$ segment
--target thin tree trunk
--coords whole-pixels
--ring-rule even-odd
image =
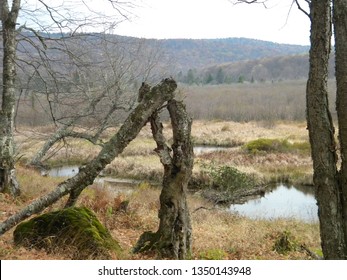
[[[335,44],[336,71],[337,93],[337,109],[339,132],[339,137],[342,163],[341,166],[339,182],[341,190],[342,197],[343,219],[342,223],[344,226],[345,252],[345,258],[347,258],[347,0],[333,0],[333,16],[334,22]]]
[[[154,233],[150,232],[146,232],[141,236],[134,249],[134,252],[141,252],[149,250],[155,250],[159,252],[161,256],[166,258],[183,259],[189,258],[191,253],[191,246],[192,232],[189,212],[186,198],[187,186],[191,176],[193,165],[193,147],[190,136],[192,120],[188,116],[183,103],[171,99],[168,104],[168,109],[170,114],[173,133],[173,146],[172,144],[173,155],[170,154],[171,150],[167,145],[162,131],[163,127],[157,113],[153,114],[151,118],[151,125],[153,136],[157,144],[156,150],[164,167],[163,186],[160,198],[160,204],[159,217],[160,221],[158,231]]]
[[[329,108],[327,90],[328,68],[328,61],[331,49],[330,43],[331,35],[331,9],[329,0],[311,0],[311,35],[310,64],[309,78],[307,84],[307,118],[310,142],[311,146],[314,172],[313,180],[317,190],[316,196],[318,205],[318,212],[320,223],[320,231],[324,258],[329,259],[343,259],[345,248],[342,220],[341,200],[338,179],[336,145],[334,137],[334,129]]]
[[[30,216],[41,211],[58,200],[65,195],[71,193],[71,200],[76,201],[76,194],[79,194],[84,188],[93,183],[94,179],[104,168],[108,164],[118,155],[122,152],[125,147],[134,139],[153,113],[156,110],[165,102],[172,99],[177,85],[175,81],[171,79],[165,79],[158,85],[152,88],[142,101],[132,112],[118,131],[104,146],[97,157],[80,169],[79,173],[75,176],[59,184],[55,190],[48,194],[36,200],[8,219],[0,224],[0,235]]]
[[[16,66],[15,62],[17,41],[16,40],[16,24],[20,6],[20,0],[14,0],[10,11],[7,0],[0,2],[1,7],[0,11],[1,13],[0,17],[2,22],[3,52],[3,69],[2,102],[2,106],[0,112],[0,191],[10,193],[14,196],[20,195],[20,189],[15,174],[15,147],[13,134],[14,122],[15,98],[15,94],[16,90],[15,86],[16,74]]]

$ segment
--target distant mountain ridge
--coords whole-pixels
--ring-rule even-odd
[[[190,69],[197,69],[218,64],[234,62],[246,60],[253,60],[268,57],[284,56],[298,54],[307,54],[309,50],[309,46],[282,44],[253,39],[241,38],[226,38],[224,39],[172,39],[160,40],[148,39],[159,44],[164,52],[167,59],[173,61],[178,70],[187,71]]]
[[[136,60],[145,62],[152,59],[157,60],[157,65],[153,69],[155,76],[171,75],[181,82],[194,83],[217,83],[234,82],[241,78],[261,80],[266,79],[295,79],[303,77],[307,71],[307,57],[309,46],[282,44],[266,41],[244,38],[196,39],[148,39],[106,34],[83,34],[75,36],[70,39],[67,34],[66,37],[69,41],[68,45],[72,46],[78,52],[84,53],[86,46],[91,53],[90,62],[96,64],[104,60],[100,47],[102,40],[116,42],[119,46],[120,55],[125,55],[133,53],[138,56]],[[55,67],[63,73],[70,70],[64,69],[63,60],[64,52],[58,53],[54,44],[59,44],[59,39],[65,39],[64,34],[41,33],[42,38],[47,38],[48,47],[53,47],[46,51],[55,61]],[[18,55],[23,61],[35,59],[39,59],[37,49],[23,39],[18,46],[19,50]],[[31,32],[21,33],[31,38],[35,44],[40,45],[41,39]]]

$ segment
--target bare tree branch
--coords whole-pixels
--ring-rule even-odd
[[[228,0],[234,4],[234,5],[243,3],[248,4],[261,4],[266,8],[267,8],[266,3],[269,0]]]
[[[149,95],[144,98],[132,112],[118,131],[104,146],[97,157],[80,169],[79,173],[75,176],[59,184],[55,190],[39,198],[0,224],[0,236],[8,230],[23,220],[41,211],[58,200],[62,197],[70,193],[71,195],[68,204],[73,204],[78,197],[74,194],[79,194],[82,190],[92,183],[96,177],[104,168],[108,164],[118,155],[123,151],[123,150],[137,135],[153,113],[158,108],[165,102],[172,99],[177,85],[175,81],[171,79],[164,79],[161,83],[153,87]]]
[[[292,6],[294,2],[295,2],[299,10],[303,12],[304,14],[310,18],[311,21],[311,16],[309,12],[308,12],[300,5],[299,0],[293,0]],[[311,4],[311,1],[307,0],[304,1],[308,4],[309,8]]]

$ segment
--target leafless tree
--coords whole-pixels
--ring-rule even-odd
[[[154,233],[147,232],[142,235],[136,247],[137,250],[155,250],[160,252],[162,256],[166,257],[184,259],[190,255],[192,233],[189,212],[186,199],[187,185],[191,175],[193,166],[193,148],[191,140],[191,120],[187,114],[183,103],[174,99],[174,92],[177,87],[176,81],[170,79],[164,79],[161,83],[153,87],[148,87],[140,102],[124,122],[121,127],[103,147],[98,156],[84,166],[77,175],[58,185],[54,191],[36,200],[0,224],[0,235],[31,215],[41,211],[64,196],[70,194],[66,207],[73,206],[82,190],[92,183],[99,172],[117,156],[136,136],[145,124],[150,121],[154,139],[157,144],[157,152],[163,165],[164,170],[163,187],[160,198],[161,204],[159,214],[160,222],[158,231]],[[173,132],[172,154],[163,135],[163,127],[159,118],[159,111],[167,106],[170,114]],[[166,101],[167,105],[163,106]]]
[[[103,169],[109,163],[122,152],[125,147],[132,141],[147,122],[150,116],[163,105],[164,102],[171,100],[174,96],[174,92],[177,86],[174,80],[166,79],[159,84],[152,88],[148,97],[143,100],[134,108],[121,127],[105,144],[97,156],[83,167],[75,177],[69,179],[58,185],[56,189],[50,193],[36,200],[13,216],[8,219],[4,222],[0,224],[0,234],[2,234],[12,227],[33,214],[41,211],[64,196],[70,194],[69,205],[73,205],[82,190],[93,182],[96,177]]]
[[[135,89],[141,81],[153,79],[152,70],[157,64],[159,52],[152,52],[153,45],[149,46],[145,41],[138,41],[126,38],[121,38],[109,35],[93,35],[77,39],[78,44],[69,47],[69,54],[73,53],[77,55],[83,50],[83,57],[80,56],[78,62],[67,63],[67,68],[60,67],[60,77],[58,81],[55,74],[53,79],[41,79],[41,84],[45,86],[41,89],[33,89],[31,95],[35,94],[35,96],[41,104],[45,103],[47,115],[55,125],[56,131],[48,136],[47,141],[31,161],[31,164],[40,165],[44,157],[54,144],[68,137],[84,139],[92,143],[101,145],[100,136],[105,129],[124,119],[119,117],[120,111],[130,111],[136,99]],[[25,86],[30,88],[34,84]],[[27,94],[26,98],[33,98]],[[54,63],[55,68],[58,63]]]
[[[45,144],[32,161],[37,164],[54,143],[66,137],[80,137],[97,144],[100,135],[112,122],[116,111],[121,108],[127,110],[131,108],[135,98],[129,87],[137,87],[136,82],[147,79],[153,66],[153,59],[140,59],[148,49],[123,40],[122,45],[107,34],[120,22],[127,19],[136,0],[130,2],[106,0],[102,3],[93,1],[52,1],[48,0],[30,1],[21,0],[9,1],[5,0],[0,2],[2,39],[3,45],[3,59],[2,98],[0,116],[0,191],[19,195],[19,187],[15,175],[15,157],[16,151],[13,136],[16,100],[18,96],[30,98],[32,106],[39,103],[56,127],[57,133],[50,136]],[[87,131],[76,130],[87,117],[94,122],[94,128]]]

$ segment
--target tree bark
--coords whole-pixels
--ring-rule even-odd
[[[187,186],[191,176],[193,165],[193,147],[190,136],[192,120],[188,116],[183,103],[171,99],[168,104],[168,109],[170,114],[173,133],[173,143],[172,147],[173,155],[171,156],[171,150],[167,145],[162,131],[163,127],[161,123],[157,112],[150,117],[151,125],[153,136],[157,144],[156,151],[164,168],[162,191],[160,197],[160,204],[159,217],[160,221],[158,230],[154,233],[150,232],[146,232],[142,235],[134,248],[134,252],[141,252],[149,250],[155,250],[159,252],[161,256],[166,258],[183,259],[189,258],[191,253],[191,244],[192,232],[189,212],[186,198]]]
[[[342,161],[341,165],[339,181],[342,199],[341,199],[343,211],[342,212],[343,219],[342,223],[344,226],[345,252],[345,258],[347,258],[347,0],[333,0],[333,16],[335,40],[335,56],[337,92],[337,101],[336,105],[338,118],[339,138],[341,153],[341,157]]]
[[[15,62],[17,42],[16,39],[16,24],[20,7],[21,0],[13,0],[11,10],[9,8],[7,0],[0,2],[1,8],[0,10],[1,14],[3,45],[3,63],[2,96],[2,104],[0,112],[0,191],[3,192],[10,193],[14,196],[18,196],[20,193],[20,189],[15,174],[15,147],[13,133],[14,124],[15,98],[16,89],[15,85],[16,77],[16,66]]]
[[[151,89],[142,101],[132,112],[125,121],[119,130],[103,147],[97,157],[80,169],[79,173],[75,176],[59,184],[55,190],[48,194],[36,200],[8,219],[0,224],[0,235],[2,234],[23,220],[29,217],[33,214],[38,213],[64,196],[70,193],[72,197],[69,199],[71,206],[76,200],[78,195],[84,188],[93,183],[94,179],[104,168],[108,164],[118,155],[122,152],[125,147],[134,139],[153,113],[165,102],[172,99],[177,85],[175,81],[171,79],[165,79],[159,84]]]
[[[341,198],[338,180],[336,145],[334,135],[334,128],[329,108],[327,90],[328,68],[328,61],[331,49],[330,38],[331,40],[331,8],[329,0],[312,0],[310,5],[311,31],[310,65],[309,78],[307,84],[307,118],[314,170],[313,180],[317,190],[316,196],[318,205],[318,212],[320,223],[320,231],[324,258],[329,259],[344,259],[345,245],[343,230],[343,215],[341,205]]]

